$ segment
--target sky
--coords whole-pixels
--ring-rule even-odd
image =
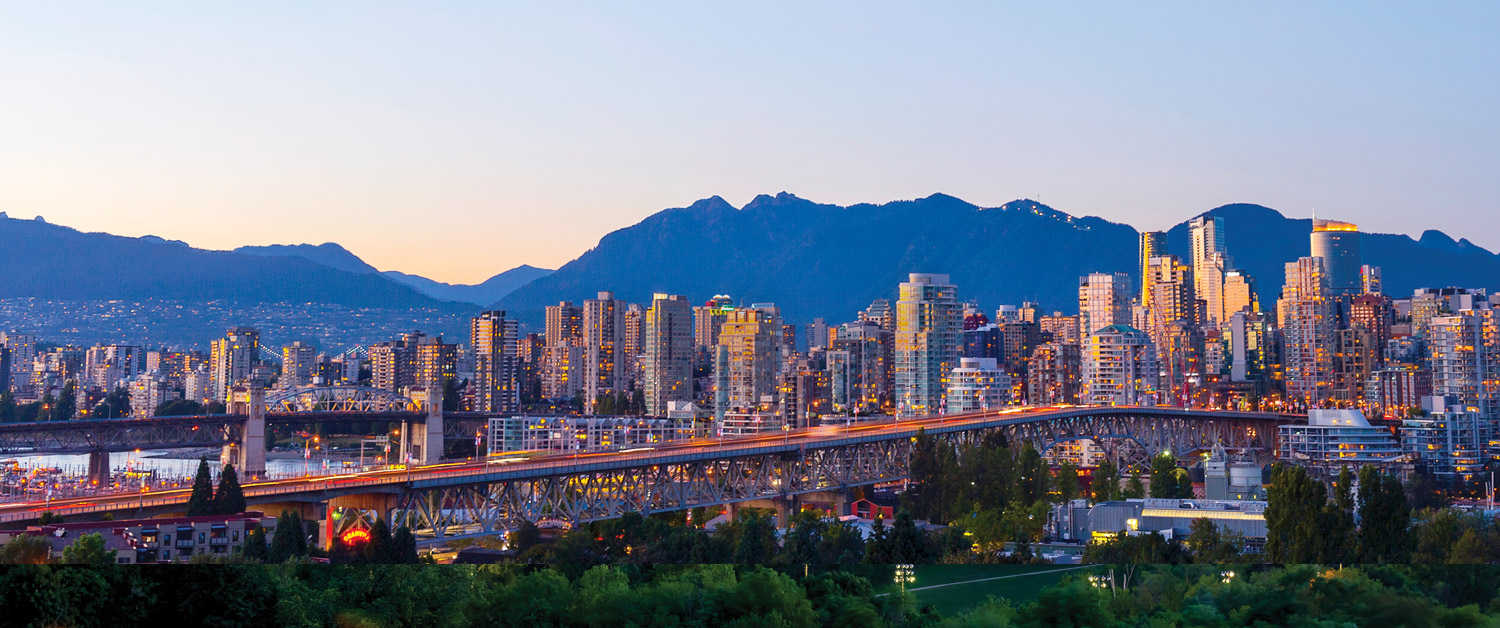
[[[469,284],[523,263],[555,269],[593,246],[601,237],[658,211],[717,194],[739,207],[758,194],[785,191],[825,203],[883,202],[944,192],[985,207],[1029,197],[1065,211],[1161,230],[1221,204],[1252,201],[1295,215],[1356,221],[1366,231],[1418,234],[1432,227],[1500,251],[1500,3],[1039,3],[781,2],[723,3],[271,2],[247,3],[9,3],[0,8],[0,211],[92,231],[165,237],[216,250],[251,244],[338,242],[376,267]]]

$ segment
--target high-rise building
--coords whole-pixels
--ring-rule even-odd
[[[948,379],[943,413],[948,414],[961,414],[996,409],[1009,402],[1010,378],[999,367],[996,361],[990,358],[961,358],[959,366],[953,369]]]
[[[1333,358],[1333,379],[1331,397],[1346,406],[1357,404],[1365,399],[1365,388],[1371,375],[1378,369],[1382,352],[1375,337],[1363,328],[1345,328],[1334,331]]]
[[[721,421],[731,412],[760,412],[775,404],[779,383],[777,374],[781,364],[782,325],[779,309],[773,304],[753,304],[749,307],[730,311],[720,329],[715,365],[715,417]]]
[[[1130,284],[1130,276],[1125,273],[1092,273],[1080,278],[1078,293],[1079,303],[1079,329],[1082,334],[1089,334],[1099,329],[1112,325],[1130,323],[1133,290]]]
[[[595,299],[585,300],[583,308],[583,328],[585,352],[584,361],[584,381],[583,385],[585,412],[592,415],[600,397],[626,391],[628,375],[624,355],[624,315],[626,304],[615,298],[612,292],[600,291]]]
[[[1419,406],[1422,399],[1433,394],[1433,382],[1432,371],[1414,366],[1401,366],[1381,369],[1372,374],[1366,386],[1366,403],[1370,412],[1388,419],[1399,419],[1407,416],[1410,410]]]
[[[1076,344],[1051,342],[1040,345],[1034,350],[1030,363],[1027,382],[1027,403],[1034,405],[1069,404],[1078,403],[1078,395],[1081,376],[1081,347]]]
[[[1315,218],[1311,235],[1311,257],[1323,259],[1324,271],[1327,275],[1330,294],[1336,296],[1361,294],[1362,290],[1361,272],[1362,262],[1359,233],[1356,224]]]
[[[1382,279],[1381,268],[1377,266],[1367,265],[1360,266],[1361,290],[1362,294],[1369,294],[1378,295],[1383,294],[1382,289]]]
[[[373,387],[400,393],[410,387],[439,388],[456,377],[457,359],[457,345],[443,343],[441,337],[434,338],[418,332],[411,332],[394,341],[377,343],[369,348]]]
[[[34,335],[5,332],[0,332],[0,345],[6,348],[10,356],[10,389],[20,397],[30,393],[30,379],[36,357],[36,340]]]
[[[1165,324],[1182,319],[1190,324],[1196,323],[1197,308],[1191,267],[1183,263],[1175,256],[1167,255],[1153,258],[1147,268],[1149,282],[1146,297],[1143,302],[1148,303],[1151,327],[1164,329]],[[1146,329],[1154,338],[1156,330]]]
[[[830,327],[823,318],[816,318],[814,321],[805,325],[805,332],[804,336],[809,350],[816,348],[827,348],[829,345],[829,335]]]
[[[726,295],[717,295],[701,306],[694,307],[694,346],[702,348],[711,348],[717,346],[719,330],[729,311],[734,310],[731,298]]]
[[[1384,366],[1384,349],[1392,337],[1392,328],[1394,324],[1394,309],[1390,298],[1376,293],[1366,293],[1353,298],[1350,303],[1349,328],[1360,330],[1369,336],[1368,343],[1375,352],[1376,368]]]
[[[1203,372],[1204,338],[1200,329],[1184,319],[1167,322],[1160,335],[1159,355],[1161,374],[1158,384],[1168,403],[1180,407],[1191,407],[1202,382]]]
[[[1197,298],[1203,299],[1206,305],[1204,323],[1215,326],[1225,317],[1223,288],[1228,264],[1228,256],[1225,241],[1224,222],[1222,217],[1200,216],[1189,221],[1189,230],[1194,288]]]
[[[896,318],[895,313],[888,299],[875,299],[867,308],[860,313],[858,317],[860,321],[872,322],[887,330],[895,332]]]
[[[1225,359],[1230,382],[1266,381],[1270,368],[1270,334],[1265,316],[1259,313],[1246,310],[1240,310],[1231,315],[1224,326],[1222,338],[1225,343]]]
[[[570,301],[562,301],[557,305],[545,307],[545,341],[548,346],[556,346],[562,344],[581,344],[583,333],[583,308],[575,306]]]
[[[163,403],[181,398],[181,394],[167,377],[158,372],[141,374],[130,380],[128,387],[130,402],[130,418],[150,418],[154,416],[156,408]]]
[[[642,378],[641,372],[645,338],[644,329],[645,309],[639,304],[631,303],[626,305],[622,316],[621,357],[624,367],[624,373],[620,388],[621,392],[634,390],[640,387]]]
[[[1159,377],[1155,348],[1146,333],[1128,325],[1113,325],[1098,330],[1085,339],[1081,361],[1081,403],[1088,405],[1154,405]]]
[[[282,349],[282,368],[278,383],[279,387],[287,389],[311,385],[316,374],[317,360],[316,347],[301,341],[295,341]]]
[[[848,354],[849,409],[850,413],[880,413],[893,404],[893,377],[894,343],[893,332],[870,321],[855,321],[841,326],[833,342],[834,350]],[[830,351],[830,369],[834,359]]]
[[[1223,284],[1223,317],[1220,321],[1227,320],[1236,312],[1246,311],[1252,313],[1258,313],[1262,311],[1253,277],[1241,270],[1230,270],[1225,273]]]
[[[474,378],[469,387],[471,397],[470,409],[481,412],[506,413],[519,411],[519,388],[517,379],[518,359],[518,326],[515,320],[507,318],[504,310],[485,311],[471,320],[470,339],[470,350],[474,367]]]
[[[693,356],[694,312],[686,297],[676,295],[654,294],[651,306],[646,311],[643,324],[645,340],[642,363],[645,412],[653,416],[666,416],[669,404],[674,401],[684,402],[693,400],[692,362]]]
[[[1039,327],[1043,342],[1053,342],[1078,346],[1081,341],[1081,330],[1078,316],[1066,316],[1059,312],[1055,312],[1050,315],[1042,316],[1039,323]],[[1127,302],[1126,311],[1128,320],[1129,307]]]
[[[1152,281],[1150,268],[1152,259],[1167,255],[1167,237],[1165,232],[1153,231],[1139,233],[1138,262],[1138,270],[1141,281],[1141,304],[1147,307],[1151,305],[1149,288]]]
[[[1304,405],[1309,408],[1321,407],[1330,396],[1333,381],[1334,333],[1335,329],[1331,295],[1322,257],[1304,257],[1285,265],[1286,279],[1278,305],[1279,326],[1283,337],[1282,356],[1287,399]]]
[[[1435,317],[1430,324],[1427,344],[1432,374],[1433,395],[1446,396],[1452,402],[1479,413],[1481,435],[1486,443],[1500,434],[1496,427],[1500,420],[1500,317],[1494,309],[1462,310],[1456,315]]]
[[[260,364],[261,356],[260,333],[258,329],[247,327],[235,327],[228,330],[225,337],[212,342],[210,346],[209,372],[210,376],[210,399],[217,401],[227,401],[230,388],[250,378],[254,368]]]
[[[960,357],[961,307],[957,299],[956,288],[945,274],[911,273],[908,281],[900,285],[896,313],[894,380],[897,407],[899,416],[920,416],[937,414],[945,392],[948,378]]]

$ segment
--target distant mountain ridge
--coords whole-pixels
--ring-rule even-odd
[[[245,246],[234,249],[235,252],[267,257],[300,257],[328,267],[349,272],[377,274],[413,288],[426,295],[436,299],[483,306],[492,303],[532,280],[550,274],[551,270],[524,265],[500,273],[479,284],[470,285],[445,283],[398,271],[379,271],[337,243],[328,242],[320,245],[303,244],[289,245]]]
[[[1133,227],[1091,216],[1079,218],[1026,198],[987,209],[941,193],[913,200],[843,206],[815,203],[784,192],[759,196],[738,210],[717,195],[680,208],[662,210],[633,225],[607,234],[598,245],[548,276],[537,279],[493,304],[532,324],[541,320],[543,307],[561,300],[581,301],[609,289],[622,299],[645,303],[655,291],[685,295],[697,303],[715,294],[728,294],[741,302],[775,301],[789,322],[822,317],[832,323],[850,320],[874,298],[895,299],[897,286],[909,272],[948,273],[958,287],[960,300],[977,302],[985,309],[1032,300],[1048,311],[1077,312],[1077,278],[1090,272],[1126,272],[1136,277],[1138,233]],[[1455,285],[1492,289],[1500,283],[1500,257],[1465,240],[1455,241],[1438,231],[1428,231],[1419,241],[1403,235],[1361,233],[1364,262],[1382,267],[1386,293],[1401,296],[1419,287]],[[1261,205],[1236,203],[1204,212],[1226,218],[1227,245],[1234,266],[1253,275],[1265,308],[1271,309],[1284,281],[1284,264],[1309,254],[1310,219],[1292,219]],[[1186,220],[1169,230],[1169,250],[1187,258]]]
[[[191,302],[222,301],[238,303],[326,303],[353,307],[454,309],[458,305],[441,301],[378,275],[342,271],[296,256],[267,257],[227,251],[202,250],[152,236],[137,238],[84,232],[38,220],[0,218],[0,297],[24,297],[55,300],[178,300]]]
[[[479,284],[469,285],[438,282],[424,277],[393,271],[386,271],[381,274],[391,279],[411,286],[426,294],[435,298],[484,306],[503,298],[522,286],[536,279],[551,274],[552,270],[533,267],[529,265],[523,265],[500,273]]]

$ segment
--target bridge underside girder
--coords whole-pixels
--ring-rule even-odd
[[[453,534],[487,533],[513,527],[524,521],[561,520],[576,523],[615,518],[629,512],[652,513],[827,491],[847,490],[852,487],[893,481],[905,477],[910,439],[877,441],[842,447],[808,450],[805,455],[778,453],[737,457],[721,460],[665,464],[495,482],[408,490],[391,514],[393,522],[439,538]]]

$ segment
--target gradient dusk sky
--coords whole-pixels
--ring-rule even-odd
[[[1500,3],[879,3],[534,3],[448,2],[28,3],[0,7],[0,210],[87,230],[181,239],[205,249],[256,244],[338,241],[374,265],[452,282],[475,282],[520,263],[556,268],[594,245],[601,236],[664,209],[716,194],[739,206],[757,194],[786,191],[824,203],[882,202],[944,192],[987,207],[1026,196],[1067,211],[1159,230],[1223,203],[1256,201],[1300,218],[1312,214],[1355,221],[1368,231],[1418,234],[1430,227],[1500,250]]]

